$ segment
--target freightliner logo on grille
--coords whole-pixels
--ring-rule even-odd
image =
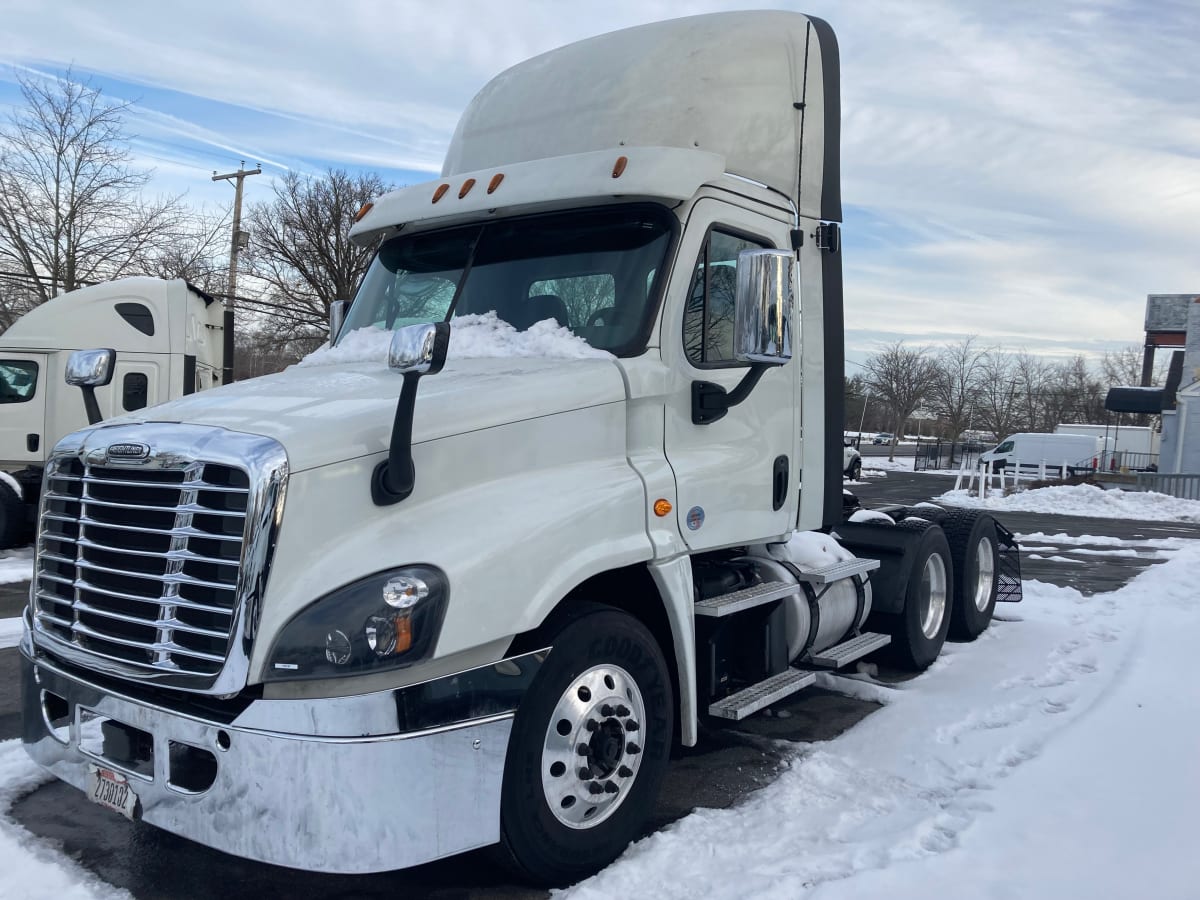
[[[106,452],[107,456],[110,460],[139,460],[148,458],[151,448],[145,444],[133,442],[125,442],[109,445]]]

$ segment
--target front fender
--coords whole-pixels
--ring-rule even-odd
[[[261,680],[268,661],[265,656],[278,630],[300,610],[336,588],[369,573],[411,563],[432,563],[447,573],[450,586],[449,606],[431,662],[505,640],[537,626],[569,590],[597,573],[651,559],[645,490],[626,459],[624,403],[611,403],[426,442],[412,448],[417,480],[412,496],[396,506],[376,507],[370,497],[370,475],[383,453],[293,474],[251,665],[251,681]],[[425,664],[393,677],[399,683],[418,679]]]

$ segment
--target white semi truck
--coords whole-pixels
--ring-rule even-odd
[[[140,277],[122,279],[65,293],[29,311],[0,335],[0,550],[18,544],[32,534],[45,462],[58,439],[89,424],[84,393],[64,381],[68,358],[75,350],[102,347],[114,350],[116,358],[109,385],[97,386],[95,415],[105,419],[150,406],[219,384],[224,356],[222,304],[184,281]]]
[[[986,629],[1016,543],[989,515],[924,507],[848,522],[843,491],[838,49],[828,24],[791,12],[710,15],[648,25],[579,42],[524,62],[494,78],[472,101],[453,136],[441,178],[380,196],[353,225],[353,239],[380,249],[329,349],[306,366],[182,399],[72,434],[57,445],[47,465],[23,664],[24,742],[34,760],[110,809],[239,856],[327,873],[393,870],[487,845],[533,881],[562,885],[606,865],[637,835],[653,805],[673,747],[700,741],[703,723],[737,722],[885,644],[906,667],[928,667],[951,631],[968,640]],[[504,321],[525,334],[519,352],[479,351],[481,331],[513,337]],[[103,358],[83,356],[71,371],[83,387],[105,375]]]

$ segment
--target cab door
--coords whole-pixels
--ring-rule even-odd
[[[676,479],[678,526],[691,550],[712,549],[787,534],[796,522],[798,495],[796,443],[798,358],[767,370],[748,398],[714,422],[695,425],[692,414],[692,384],[696,381],[714,382],[731,392],[747,373],[749,366],[733,359],[734,299],[737,255],[742,250],[787,248],[788,226],[713,199],[700,199],[693,208],[678,255],[661,328],[661,353],[672,374],[673,387],[666,407],[665,452]],[[799,348],[798,309],[792,323],[792,346]]]
[[[40,353],[25,353],[0,350],[0,461],[11,465],[42,464],[48,451],[46,429],[46,401],[47,355]]]

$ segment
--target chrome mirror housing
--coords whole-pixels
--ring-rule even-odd
[[[738,361],[771,366],[784,364],[792,358],[791,322],[795,304],[794,271],[795,260],[792,252],[776,250],[747,250],[738,254],[735,309],[734,354]]]
[[[341,330],[349,304],[344,300],[335,300],[331,302],[329,309],[329,339],[331,345],[335,342]]]
[[[116,351],[112,349],[92,349],[75,351],[69,356],[66,368],[65,379],[68,385],[82,387],[98,387],[107,385],[112,381],[115,365]]]
[[[448,323],[440,323],[412,325],[398,329],[393,333],[389,349],[388,368],[405,375],[412,374],[422,375],[435,374],[442,369],[447,355],[450,327]]]

